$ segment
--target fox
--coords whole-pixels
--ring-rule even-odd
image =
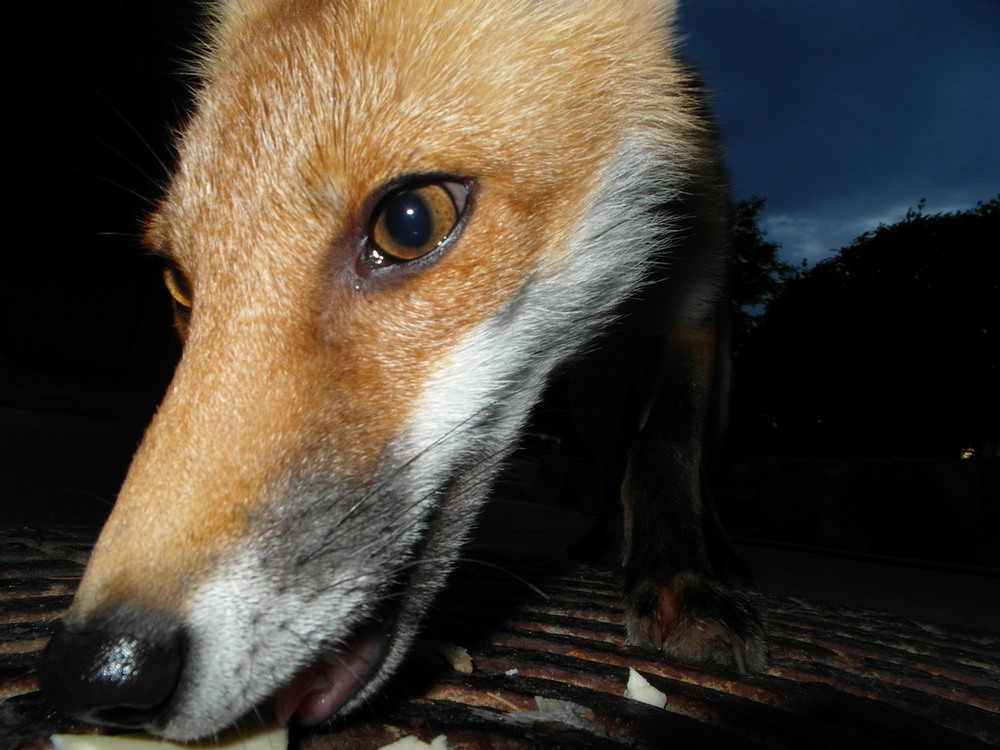
[[[171,383],[145,434],[71,604],[42,655],[40,685],[56,708],[87,721],[137,728],[177,741],[211,736],[251,715],[312,725],[346,715],[379,691],[402,663],[549,381],[618,328],[642,341],[620,494],[624,523],[624,607],[628,642],[673,658],[756,673],[768,658],[763,626],[744,582],[734,576],[704,481],[726,391],[727,182],[704,86],[679,54],[674,0],[216,0],[209,10],[192,111],[180,132],[174,171],[144,229],[144,243],[161,260],[183,350]]]

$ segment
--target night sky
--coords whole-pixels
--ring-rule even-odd
[[[759,196],[768,200],[763,223],[770,239],[783,245],[783,258],[798,265],[804,257],[813,263],[880,224],[898,221],[924,198],[926,214],[964,209],[1000,194],[1000,0],[812,0],[803,3],[786,0],[688,0],[682,5],[681,26],[687,37],[683,50],[705,74],[722,128],[735,197]]]

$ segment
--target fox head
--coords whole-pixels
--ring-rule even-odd
[[[164,261],[185,350],[172,384],[137,454],[64,625],[46,654],[42,680],[63,707],[97,721],[142,726],[170,738],[196,738],[217,731],[269,701],[280,721],[293,714],[315,722],[362,702],[396,668],[552,369],[585,346],[638,286],[674,226],[664,207],[678,196],[700,158],[701,127],[688,75],[673,55],[669,13],[650,0],[224,0],[215,9],[194,113],[181,134],[177,171],[147,227],[146,242]]]

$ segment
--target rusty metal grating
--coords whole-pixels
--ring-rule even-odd
[[[531,569],[517,571],[542,589],[534,593],[505,566],[462,570],[431,617],[428,640],[386,694],[348,723],[306,732],[296,739],[302,750],[373,749],[409,733],[429,738],[446,733],[451,748],[518,750],[530,748],[900,748],[978,748],[1000,745],[1000,633],[935,627],[888,614],[765,595],[759,601],[771,634],[772,662],[765,674],[745,679],[719,671],[672,663],[628,646],[623,639],[617,572],[599,567],[572,566],[554,573]],[[47,748],[46,735],[72,725],[49,710],[37,692],[32,667],[55,619],[68,604],[93,534],[73,529],[48,530],[8,529],[0,532],[0,748]],[[630,666],[669,696],[665,710],[622,698]],[[431,639],[466,646],[472,658],[472,673],[455,672],[434,650]],[[536,696],[549,700],[541,711]]]

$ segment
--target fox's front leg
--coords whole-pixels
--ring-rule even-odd
[[[712,439],[713,399],[720,400],[717,364],[719,357],[714,326],[703,324],[674,330],[666,347],[663,377],[630,451],[621,493],[625,512],[625,590],[628,638],[632,644],[656,648],[685,661],[735,666],[740,672],[759,671],[766,662],[767,648],[761,621],[737,578],[740,564],[720,529],[702,483],[706,441]]]

